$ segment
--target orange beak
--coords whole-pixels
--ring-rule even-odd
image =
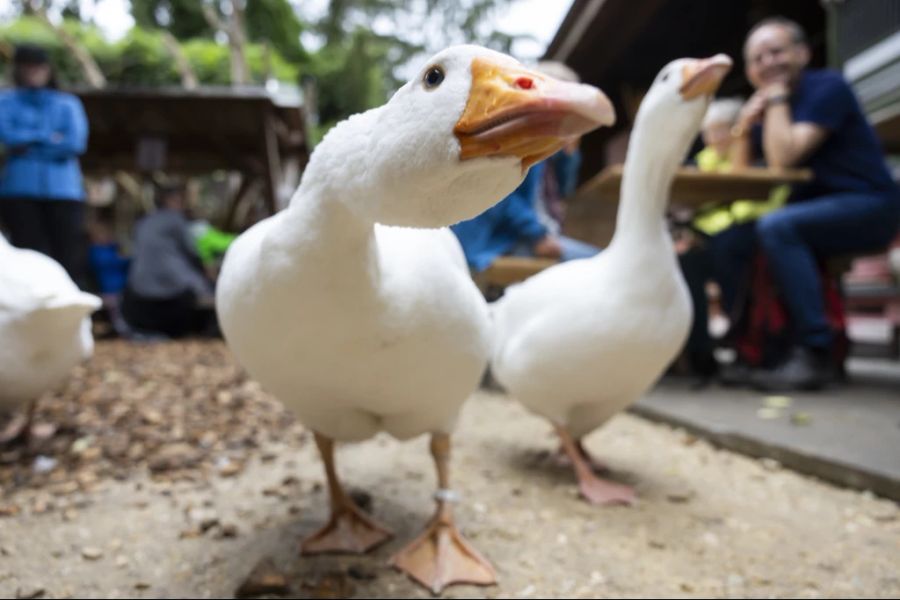
[[[682,77],[683,83],[680,90],[682,97],[686,100],[690,100],[702,95],[712,96],[716,92],[725,76],[730,70],[732,66],[732,60],[724,54],[718,54],[710,58],[690,60],[683,68]]]
[[[599,90],[591,86],[560,81],[518,65],[502,64],[479,58],[472,61],[472,83],[467,104],[454,129],[461,146],[460,160],[484,157],[514,156],[521,159],[524,169],[560,150],[572,138],[582,135],[598,127],[612,125],[615,121],[614,109],[608,98]]]

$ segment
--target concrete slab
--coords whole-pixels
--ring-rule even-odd
[[[900,363],[882,360],[852,359],[849,364],[849,381],[817,393],[790,393],[786,400],[747,390],[731,389],[716,385],[694,390],[691,381],[667,378],[633,408],[633,412],[646,418],[682,427],[723,447],[751,455],[777,460],[786,467],[847,487],[870,490],[876,494],[900,501]]]

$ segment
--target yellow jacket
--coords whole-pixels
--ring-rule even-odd
[[[711,205],[701,208],[693,221],[694,226],[707,235],[714,235],[734,225],[756,219],[783,206],[790,194],[790,187],[786,185],[781,185],[772,189],[767,200],[736,200],[726,205]],[[731,168],[731,164],[727,157],[723,157],[712,147],[706,147],[695,156],[698,167],[702,172],[728,172]]]

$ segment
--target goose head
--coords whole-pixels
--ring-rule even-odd
[[[655,144],[661,148],[671,148],[679,151],[673,160],[680,161],[698,132],[709,104],[732,65],[731,59],[722,53],[705,59],[684,58],[672,61],[659,72],[642,102],[637,114],[635,128],[647,132],[658,140],[670,140],[677,143]]]
[[[353,117],[333,128],[313,154],[309,169],[335,150],[357,147],[350,164],[346,163],[341,185],[352,190],[344,195],[351,209],[376,223],[420,227],[441,227],[476,216],[517,188],[530,166],[558,151],[567,140],[614,121],[613,107],[605,95],[591,86],[559,81],[528,68],[506,55],[474,45],[453,46],[429,58],[410,81],[400,88],[384,106]]]

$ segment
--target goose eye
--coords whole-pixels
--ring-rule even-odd
[[[438,66],[434,66],[429,68],[424,76],[423,80],[426,88],[433,89],[439,86],[444,79],[445,76],[442,68]]]
[[[663,80],[661,81],[667,81],[669,76],[669,72],[665,72],[667,73],[664,73],[661,79]]]

